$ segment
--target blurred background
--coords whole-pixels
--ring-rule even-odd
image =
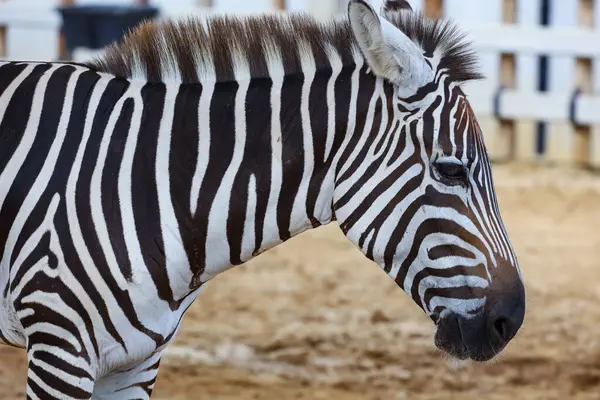
[[[475,45],[486,80],[468,84],[465,90],[481,124],[492,159],[500,209],[519,258],[527,288],[528,302],[524,327],[498,360],[486,365],[448,360],[433,345],[434,326],[411,300],[344,238],[335,224],[306,233],[213,280],[188,313],[175,343],[166,351],[155,392],[156,399],[557,399],[600,399],[600,106],[600,0],[410,0],[412,6],[428,15],[456,19]],[[146,2],[87,0],[0,0],[0,60],[87,60],[144,18],[156,19],[219,12],[305,11],[323,19],[344,12],[348,0],[151,0]],[[26,377],[24,351],[0,346],[0,399],[23,399]]]

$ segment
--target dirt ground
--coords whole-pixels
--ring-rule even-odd
[[[494,173],[502,215],[518,255],[525,280],[528,299],[526,321],[521,331],[499,359],[485,365],[468,362],[460,363],[447,359],[433,345],[434,325],[387,276],[348,243],[335,224],[308,232],[213,280],[188,313],[178,337],[164,358],[154,398],[164,400],[202,399],[215,400],[250,399],[342,399],[346,400],[461,399],[600,399],[600,226],[600,176],[582,171],[495,164]],[[0,399],[24,398],[25,358],[21,350],[0,346]]]

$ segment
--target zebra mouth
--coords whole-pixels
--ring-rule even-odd
[[[437,348],[458,359],[463,360],[470,358],[470,353],[464,339],[462,329],[459,318],[455,313],[448,313],[447,315],[436,318],[437,330],[435,336],[435,344]]]
[[[486,322],[488,318],[483,313],[468,319],[452,312],[448,312],[436,319],[437,330],[435,336],[435,344],[437,348],[445,352],[451,356],[461,360],[470,359],[480,362],[489,361],[504,349],[509,339],[500,339],[494,336]]]

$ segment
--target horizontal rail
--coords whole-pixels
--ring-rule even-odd
[[[519,90],[503,90],[499,92],[488,88],[481,88],[471,87],[466,90],[467,96],[477,116],[494,116],[501,119],[516,120],[534,120],[551,122],[556,121],[570,121],[582,125],[600,125],[600,95],[581,94],[575,97],[573,93],[563,92],[539,92]]]
[[[509,53],[563,55],[573,57],[598,57],[600,53],[600,31],[587,28],[567,27],[552,27],[496,24],[476,25],[461,22],[461,30],[468,33],[469,37],[473,42],[475,48],[479,51],[505,52]]]

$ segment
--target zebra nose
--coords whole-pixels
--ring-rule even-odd
[[[515,336],[522,325],[525,316],[526,298],[524,285],[515,268],[506,262],[501,262],[494,271],[491,285],[488,288],[486,295],[486,310],[483,315],[486,325],[487,335],[491,343],[495,346],[504,346]]]
[[[516,334],[523,322],[525,313],[525,307],[517,301],[504,305],[500,308],[490,313],[488,323],[488,335],[493,341],[501,345],[507,344]]]

